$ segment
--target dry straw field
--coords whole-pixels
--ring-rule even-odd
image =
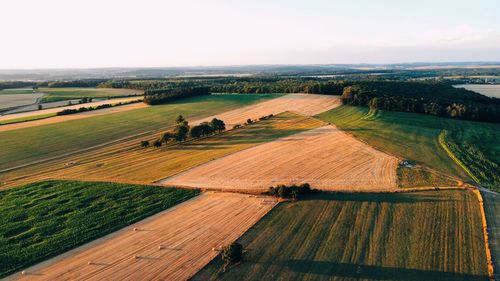
[[[27,269],[24,275],[17,273],[10,279],[31,280],[186,280],[207,264],[218,255],[218,249],[236,240],[263,216],[275,206],[275,200],[265,197],[251,197],[247,195],[228,193],[213,193],[209,192],[192,199],[117,232],[78,248],[67,253]]]
[[[49,178],[112,181],[135,183],[150,183],[178,173],[207,162],[263,143],[322,126],[323,122],[316,119],[288,112],[273,117],[273,118],[255,123],[242,129],[232,130],[219,135],[185,143],[181,145],[176,144],[157,148],[142,148],[138,145],[141,139],[135,138],[71,156],[6,172],[0,174],[0,181],[1,187],[10,187],[30,182]]]
[[[325,126],[254,147],[207,163],[180,174],[161,181],[163,185],[184,186],[217,189],[243,190],[266,189],[270,186],[278,184],[298,184],[307,182],[314,188],[326,190],[368,191],[375,190],[388,190],[397,188],[396,179],[397,158],[391,156],[374,149],[344,133],[333,126]]]
[[[288,94],[281,97],[249,106],[222,113],[215,116],[216,118],[224,120],[230,127],[236,124],[243,124],[248,119],[258,119],[259,117],[271,114],[278,114],[287,111],[298,113],[302,115],[311,116],[324,112],[339,106],[341,104],[339,96],[307,94]],[[210,121],[213,117],[209,117],[196,122]]]

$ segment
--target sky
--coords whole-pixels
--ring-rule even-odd
[[[500,61],[500,1],[496,0],[348,0],[246,0],[162,0],[0,0],[0,33],[2,37],[0,44],[0,69],[59,68],[204,66],[275,64],[329,64],[482,61]]]

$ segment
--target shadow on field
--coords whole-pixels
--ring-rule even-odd
[[[446,202],[458,201],[457,199],[446,196],[442,196],[438,193],[435,192],[431,194],[429,193],[424,194],[419,192],[407,193],[351,193],[329,192],[321,192],[321,193],[310,195],[305,197],[300,201],[317,200],[342,201],[367,202],[372,202],[405,203]]]
[[[455,273],[430,270],[411,269],[391,267],[387,267],[368,265],[363,265],[348,263],[339,263],[324,261],[296,260],[287,260],[284,265],[293,271],[297,272],[329,276],[330,278],[337,277],[346,277],[356,279],[385,280],[402,280],[409,281],[432,280],[466,280],[470,281],[481,280],[487,280],[487,275],[478,275]]]

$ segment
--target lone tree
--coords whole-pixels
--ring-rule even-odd
[[[223,271],[225,272],[229,266],[239,262],[242,260],[243,256],[243,246],[237,242],[233,242],[231,245],[224,247],[221,257],[223,262]]]
[[[149,147],[150,144],[149,141],[145,140],[143,141],[141,141],[141,147],[145,147],[143,148]]]
[[[225,130],[226,129],[224,121],[220,120],[216,118],[213,118],[210,122],[209,124],[213,131],[219,132],[219,133]]]

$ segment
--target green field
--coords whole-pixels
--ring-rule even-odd
[[[477,150],[481,152],[481,156],[495,163],[500,163],[500,124],[466,121],[409,113],[381,111],[371,112],[366,107],[342,106],[317,116],[323,120],[334,124],[356,137],[367,142],[377,148],[400,157],[414,161],[450,175],[471,181],[469,175],[450,158],[439,142],[439,135],[445,130],[449,131],[454,138],[455,142],[461,146],[468,144],[472,145],[476,151],[463,149],[477,155]]]
[[[33,93],[33,89],[31,88],[16,88],[14,89],[6,89],[0,90],[0,95],[5,94],[31,94]]]
[[[151,186],[131,185],[99,182],[59,181],[45,181],[7,190],[0,191],[0,258],[0,277],[4,276],[31,265],[117,230],[188,199],[199,193],[195,190],[170,189]]]
[[[125,89],[97,88],[39,88],[38,92],[49,94],[43,98],[41,102],[53,102],[66,100],[79,99],[85,97],[100,99],[106,99],[110,98],[127,96],[132,95],[142,94],[143,90]]]
[[[410,193],[375,194],[343,194],[325,193],[312,196],[302,201],[282,203],[276,207],[238,240],[246,251],[243,262],[234,266],[224,273],[220,272],[221,264],[219,256],[195,276],[193,280],[412,280],[488,280],[485,250],[478,200],[470,190],[454,191],[434,191]]]
[[[235,95],[222,95],[202,96],[179,101],[168,104],[160,105],[88,118],[22,129],[0,132],[0,170],[25,163],[82,149],[136,134],[152,130],[165,129],[172,125],[177,115],[182,114],[189,120],[214,115],[218,113],[277,97],[279,95],[258,95],[254,94],[246,95],[241,94]]]

